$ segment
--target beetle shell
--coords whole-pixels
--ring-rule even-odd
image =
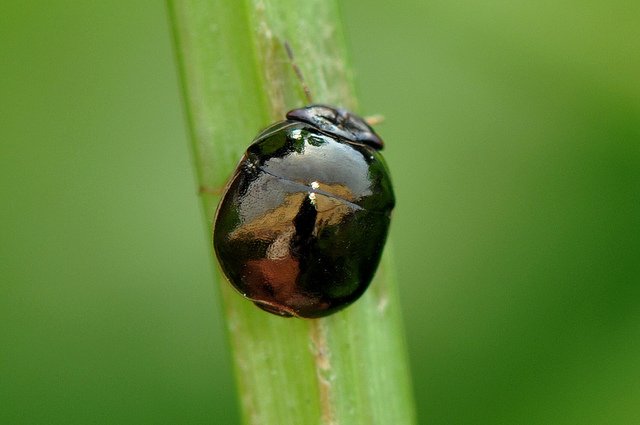
[[[226,189],[218,209],[214,226],[214,247],[223,271],[231,284],[243,295],[265,310],[278,315],[316,318],[331,314],[347,306],[363,294],[372,279],[380,259],[390,223],[390,214],[395,201],[387,167],[379,151],[383,143],[360,117],[348,115],[348,120],[361,122],[372,133],[368,136],[356,129],[359,140],[345,132],[348,128],[334,116],[336,131],[305,120],[302,111],[314,117],[312,108],[347,113],[321,104],[289,112],[290,119],[275,124],[263,131],[247,149]]]

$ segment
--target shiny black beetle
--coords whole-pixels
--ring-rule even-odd
[[[363,294],[373,277],[382,253],[395,201],[388,170],[380,151],[384,144],[365,120],[345,110],[323,105],[313,105],[288,112],[286,118],[261,132],[247,150],[226,189],[218,209],[214,225],[214,247],[224,273],[235,288],[261,308],[276,315],[315,318],[329,315],[349,305]]]

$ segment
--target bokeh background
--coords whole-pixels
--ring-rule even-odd
[[[383,113],[387,120],[380,128],[399,198],[391,237],[399,276],[420,424],[639,424],[640,412],[640,3],[628,1],[554,1],[344,0],[342,8],[363,114]],[[196,192],[165,5],[151,0],[96,2],[55,0],[0,3],[0,424],[233,424],[239,421],[217,290],[211,283],[212,264]]]

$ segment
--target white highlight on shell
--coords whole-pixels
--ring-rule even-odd
[[[296,130],[292,130],[289,137],[295,140],[300,140],[302,137],[301,130],[299,129],[294,129]]]

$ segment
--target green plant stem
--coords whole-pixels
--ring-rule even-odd
[[[286,110],[305,105],[302,87],[295,77],[284,48],[284,41],[289,42],[316,102],[356,108],[336,2],[332,0],[169,0],[169,7],[172,20],[198,179],[209,232],[221,189],[243,152],[257,132],[273,121],[282,119]],[[244,422],[248,424],[414,424],[414,410],[396,284],[387,249],[375,279],[367,293],[352,306],[332,316],[317,320],[286,319],[267,314],[239,295],[218,274],[234,360]]]

